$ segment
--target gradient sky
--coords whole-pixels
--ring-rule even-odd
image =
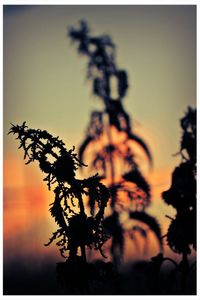
[[[100,102],[92,95],[91,83],[86,81],[86,59],[78,56],[76,49],[70,42],[66,35],[67,27],[71,25],[77,25],[78,20],[83,19],[87,20],[94,34],[98,35],[104,33],[110,34],[117,46],[117,62],[119,67],[128,71],[130,85],[125,102],[125,107],[132,119],[134,129],[148,144],[152,152],[154,160],[154,171],[148,175],[154,189],[152,211],[158,215],[168,209],[162,202],[160,194],[164,189],[168,188],[171,180],[171,172],[180,161],[180,157],[174,157],[173,154],[178,152],[181,134],[179,121],[189,105],[195,107],[196,103],[196,7],[183,5],[163,6],[149,5],[115,6],[62,6],[6,6],[4,8],[3,48],[4,64],[4,104],[3,108],[4,116],[4,182],[5,194],[9,202],[8,191],[18,189],[31,188],[42,184],[42,176],[36,166],[24,166],[22,151],[17,151],[17,142],[8,134],[10,123],[19,124],[26,120],[29,127],[45,129],[51,133],[63,139],[68,147],[77,146],[81,143],[89,119],[89,115],[92,109],[100,107]]]

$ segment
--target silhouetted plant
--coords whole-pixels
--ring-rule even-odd
[[[176,167],[172,175],[172,183],[170,189],[162,194],[164,200],[168,205],[172,205],[177,211],[176,218],[172,220],[171,224],[168,230],[167,237],[167,241],[171,249],[175,252],[181,253],[185,259],[191,252],[191,247],[196,248],[196,110],[189,107],[187,113],[180,121],[183,132],[181,141],[180,154],[182,158],[182,161],[178,167]]]
[[[182,160],[179,166],[175,168],[172,174],[172,180],[171,187],[166,191],[161,194],[164,200],[168,205],[172,205],[176,210],[176,214],[175,218],[167,217],[171,219],[171,223],[165,236],[168,244],[171,250],[182,255],[182,259],[180,263],[176,265],[175,271],[181,271],[182,277],[182,292],[186,291],[186,282],[190,267],[189,269],[188,255],[191,253],[192,249],[196,250],[196,110],[189,107],[184,117],[179,121],[183,132],[180,145],[180,150],[178,153],[181,157]],[[161,267],[163,261],[169,259],[159,256],[160,266]],[[170,259],[172,263],[174,261]]]
[[[81,249],[82,260],[86,262],[85,246],[93,247],[104,255],[102,249],[104,242],[108,239],[108,235],[104,232],[103,227],[104,211],[109,199],[109,192],[105,185],[100,182],[100,178],[96,175],[82,180],[76,178],[76,172],[78,168],[85,165],[77,158],[77,154],[74,153],[74,149],[67,150],[64,143],[58,137],[54,137],[45,130],[28,129],[25,122],[21,125],[12,125],[9,133],[15,134],[20,143],[20,148],[24,149],[24,158],[28,164],[34,161],[38,161],[41,171],[45,173],[44,182],[46,180],[49,190],[53,188],[55,198],[50,209],[51,214],[58,226],[57,231],[52,234],[52,236],[46,246],[50,245],[53,241],[57,241],[56,244],[59,248],[61,255],[66,258],[65,253],[69,252],[68,260],[72,260],[77,257],[77,253],[79,248]],[[85,212],[83,196],[88,195],[96,201],[99,208],[96,214],[88,217]]]
[[[119,219],[125,210],[128,214],[127,223],[131,220],[136,220],[148,226],[155,234],[162,250],[162,244],[160,227],[156,220],[147,214],[144,210],[150,203],[151,196],[150,187],[140,170],[134,146],[137,144],[145,153],[151,166],[152,164],[152,157],[148,147],[144,141],[132,131],[130,117],[124,108],[123,101],[128,89],[128,77],[126,71],[118,69],[115,60],[115,52],[116,48],[110,36],[104,35],[96,37],[90,35],[89,27],[85,21],[80,21],[80,28],[76,29],[72,27],[69,30],[69,35],[72,41],[77,43],[79,53],[89,57],[87,76],[93,83],[93,94],[101,100],[105,109],[92,112],[85,138],[79,149],[79,158],[82,162],[87,158],[90,164],[92,170],[96,170],[106,182],[111,191],[111,215],[106,218],[104,223],[108,231],[113,236],[112,241],[111,252],[116,265],[123,255],[124,245],[124,234],[128,234],[135,242],[136,237],[135,232],[136,230],[145,238],[145,230],[142,225],[134,226],[128,231]],[[93,197],[89,197],[89,204],[92,215],[95,211],[95,202]]]

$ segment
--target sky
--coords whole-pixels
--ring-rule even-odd
[[[11,260],[14,255],[14,248],[23,255],[23,251],[17,243],[17,239],[22,237],[25,245],[40,247],[40,254],[46,256],[42,244],[48,240],[49,225],[54,226],[48,215],[49,193],[43,182],[37,165],[24,166],[23,155],[22,151],[17,150],[18,145],[12,136],[7,135],[11,123],[20,124],[24,121],[32,128],[46,129],[54,135],[60,136],[69,148],[75,145],[77,149],[81,142],[89,120],[90,111],[100,108],[100,101],[92,95],[91,83],[86,80],[86,59],[77,54],[76,47],[72,45],[66,34],[70,25],[76,26],[81,18],[88,21],[93,34],[97,35],[105,33],[111,35],[117,47],[117,64],[119,68],[127,70],[129,78],[129,89],[124,104],[127,111],[130,115],[135,132],[145,140],[152,152],[154,164],[153,172],[146,174],[152,185],[153,193],[152,205],[148,210],[156,216],[166,229],[168,224],[164,214],[174,213],[170,207],[165,206],[161,197],[162,191],[168,189],[171,181],[171,174],[174,168],[180,161],[180,157],[172,155],[178,152],[181,135],[179,121],[189,106],[196,107],[196,10],[195,6],[174,5],[150,6],[133,5],[129,6],[118,5],[110,6],[71,6],[67,5],[11,6],[5,5],[4,9],[3,30],[3,94],[4,138],[4,232],[6,252],[5,258]],[[37,229],[34,235],[34,242],[27,237],[27,231],[33,230],[33,223]],[[41,225],[44,229],[44,234],[40,232]],[[26,249],[26,253],[30,253],[31,249]]]

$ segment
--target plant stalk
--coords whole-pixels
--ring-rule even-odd
[[[182,260],[182,273],[181,284],[182,292],[184,295],[187,291],[187,285],[186,287],[187,283],[188,270],[188,266],[189,268],[187,254],[183,253]]]
[[[77,198],[79,202],[80,212],[81,215],[85,217],[86,217],[85,210],[82,197],[81,193],[78,190],[77,194]],[[85,262],[87,262],[86,255],[85,246],[83,243],[81,246],[80,244],[81,252],[81,256],[83,260],[83,262],[87,263]],[[75,188],[77,191],[79,187],[76,185],[75,184]]]

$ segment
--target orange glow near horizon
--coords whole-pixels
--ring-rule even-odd
[[[15,253],[22,251],[20,243],[18,243],[16,239],[24,239],[26,245],[23,251],[24,255],[32,253],[33,256],[38,254],[35,252],[36,248],[42,254],[49,253],[47,254],[59,258],[59,251],[56,247],[51,245],[47,248],[43,246],[45,242],[47,242],[52,232],[56,230],[56,225],[49,212],[49,204],[53,201],[54,193],[49,191],[46,185],[41,181],[38,168],[38,178],[34,185],[25,186],[24,180],[21,179],[26,177],[26,170],[30,177],[31,172],[35,178],[35,172],[34,168],[27,171],[27,166],[23,166],[23,161],[21,161],[21,172],[19,163],[16,159],[16,166],[13,159],[8,163],[9,159],[7,157],[4,167],[4,219],[4,246],[7,250],[12,245],[14,240],[16,241],[15,248]],[[157,172],[155,170],[152,177],[151,175],[152,193],[152,204],[150,207],[150,213],[161,223],[162,233],[166,232],[169,222],[165,215],[167,211],[169,215],[174,211],[162,202],[160,195],[164,188],[169,188],[170,180],[170,170],[161,170]],[[137,239],[137,244],[134,245],[130,238],[126,238],[127,249],[125,253],[124,261],[146,258],[156,254],[159,250],[158,244],[154,234],[150,233],[148,235],[148,242],[151,246],[147,249],[145,247],[144,240],[139,235]],[[13,168],[18,171],[19,176],[18,181],[15,181],[15,185],[11,187],[10,182],[13,182],[16,178],[15,172],[13,172]],[[164,248],[165,253],[178,257],[172,253],[166,244]],[[92,257],[99,257],[98,254],[93,252]],[[32,239],[30,240],[29,232],[32,232]],[[109,206],[106,211],[107,215],[109,211]],[[168,182],[166,182],[166,178],[169,178]],[[24,170],[25,174],[21,174]],[[162,207],[158,206],[162,203]],[[139,247],[141,251],[138,253]],[[8,250],[6,251],[9,257]],[[157,203],[159,199],[159,204]]]

